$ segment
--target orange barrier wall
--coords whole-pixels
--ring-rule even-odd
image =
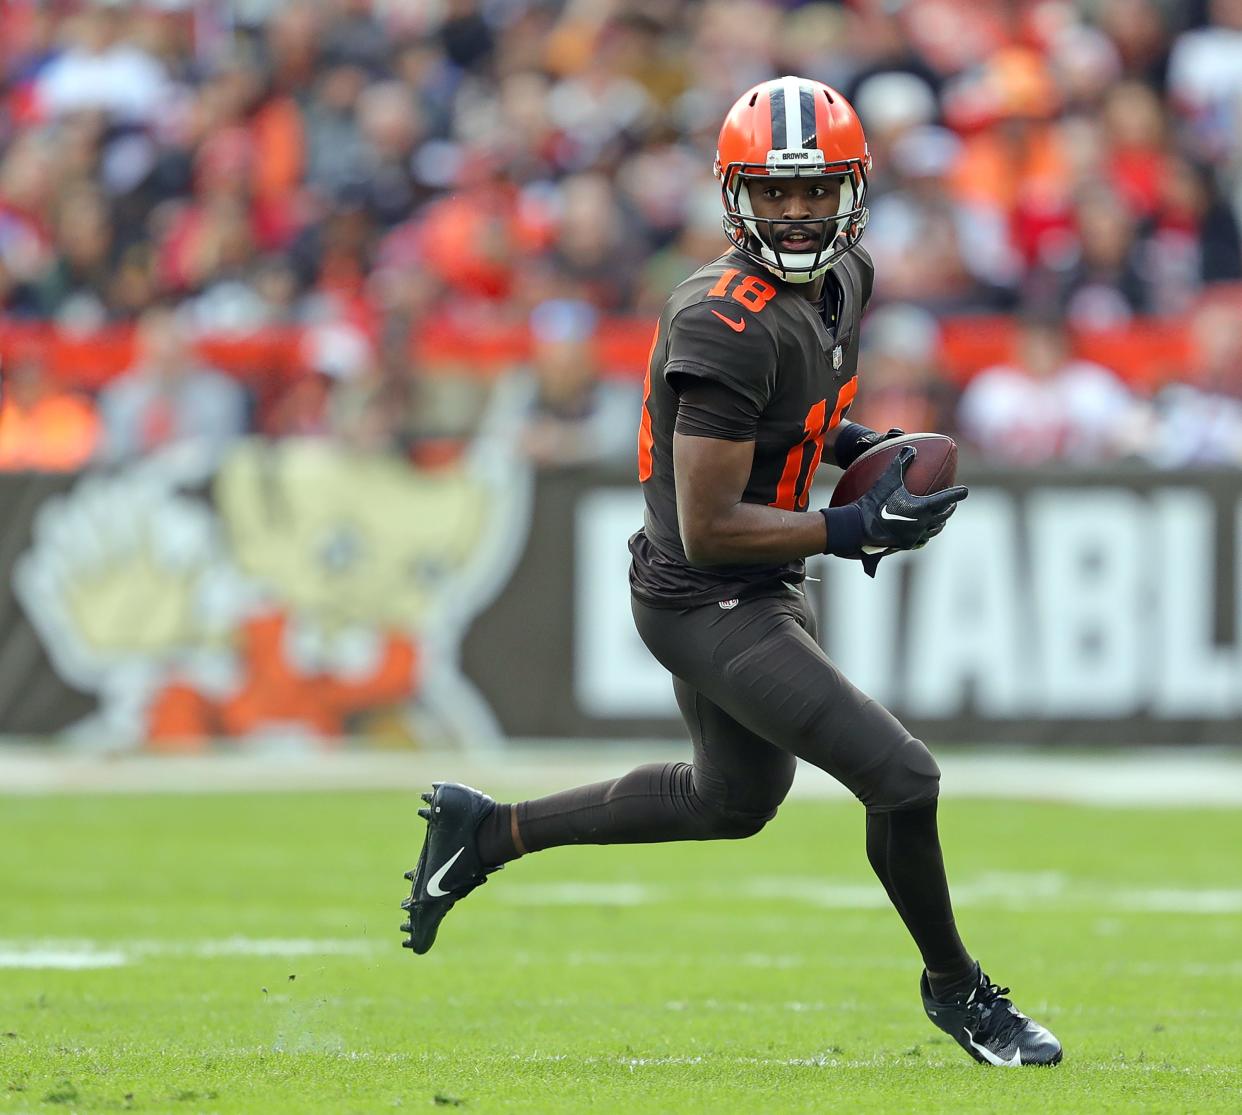
[[[94,390],[129,366],[134,358],[133,328],[122,325],[79,336],[48,325],[0,320],[0,358],[7,363],[20,356],[39,356],[56,380]],[[1145,320],[1121,330],[1080,335],[1074,342],[1079,355],[1110,367],[1138,389],[1147,388],[1183,374],[1194,353],[1186,322]],[[488,331],[466,331],[448,324],[423,327],[410,340],[411,363],[428,371],[490,376],[527,357],[530,336],[524,325],[504,325]],[[263,381],[266,386],[289,380],[304,372],[300,329],[283,327],[235,337],[216,336],[201,340],[197,347],[204,360],[247,381]],[[962,383],[982,368],[1011,356],[1017,327],[1012,317],[947,318],[943,323],[942,360],[950,378]],[[646,319],[616,318],[603,321],[597,334],[601,361],[608,376],[641,377],[654,323]]]

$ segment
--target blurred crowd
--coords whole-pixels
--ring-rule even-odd
[[[136,322],[135,364],[91,398],[42,374],[36,349],[9,364],[0,419],[0,467],[70,468],[88,460],[120,461],[185,436],[225,441],[242,433],[325,434],[408,452],[467,431],[488,389],[487,377],[411,360],[411,340],[433,326],[475,335],[521,326],[532,340],[508,373],[528,384],[526,448],[542,464],[632,454],[638,383],[605,364],[594,341],[602,321],[617,315],[655,316],[672,286],[723,249],[720,196],[710,172],[719,122],[741,89],[782,72],[817,78],[845,92],[862,116],[875,161],[866,244],[878,266],[857,418],[879,425],[953,430],[992,459],[1017,463],[1143,456],[1166,464],[1242,462],[1242,0],[406,0],[7,0],[0,16],[0,311],[7,323],[46,322],[75,334]],[[195,357],[197,336],[299,328],[306,373],[273,398]],[[1186,361],[1175,382],[1150,383],[1075,355],[1075,338],[1150,320],[1189,323]],[[945,373],[940,328],[947,315],[1011,314],[1020,324],[1010,358],[962,383]]]

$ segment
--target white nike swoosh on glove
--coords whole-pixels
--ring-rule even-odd
[[[898,515],[890,512],[887,505],[882,506],[880,514],[882,519],[897,521],[905,521],[914,522],[918,521],[917,518]]]
[[[465,849],[464,845],[432,876],[427,885],[427,893],[434,897],[446,896],[448,892],[441,889],[439,884],[443,881],[445,875]]]

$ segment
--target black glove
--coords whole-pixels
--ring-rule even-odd
[[[892,428],[883,434],[858,423],[850,422],[844,425],[834,444],[833,454],[837,464],[842,468],[847,468],[866,451],[883,442],[904,435],[904,430]]]
[[[924,496],[917,496],[907,490],[904,483],[904,471],[917,452],[913,446],[905,446],[872,488],[855,502],[862,520],[863,546],[862,561],[867,574],[874,577],[880,559],[888,552],[921,548],[941,531],[958,504],[969,492],[964,486],[957,486]]]

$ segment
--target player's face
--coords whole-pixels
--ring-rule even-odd
[[[841,199],[842,181],[840,177],[802,177],[776,178],[754,177],[747,182],[752,208],[756,217],[770,219],[775,223],[758,225],[760,234],[775,250],[792,253],[806,253],[818,251],[833,228],[830,223],[808,223],[838,216]]]

